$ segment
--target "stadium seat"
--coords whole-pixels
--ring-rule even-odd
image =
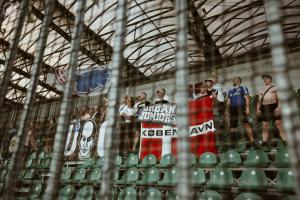
[[[211,152],[206,152],[202,154],[199,159],[199,166],[205,168],[207,168],[215,166],[217,163],[217,159],[215,154]]]
[[[118,200],[136,200],[137,198],[137,193],[135,189],[131,187],[130,187],[123,189],[119,194],[118,196]]]
[[[133,167],[131,168],[129,168],[122,177],[121,179],[116,181],[116,184],[131,184],[135,183],[138,179],[139,177],[139,173],[137,169],[138,168]]]
[[[51,158],[47,158],[40,160],[39,165],[38,164],[37,168],[42,169],[48,169],[50,166],[51,162]]]
[[[94,191],[93,187],[89,185],[86,185],[82,187],[77,194],[75,199],[78,200],[92,200],[94,196]]]
[[[234,178],[232,173],[231,170],[224,168],[217,168],[210,172],[210,181],[207,185],[212,188],[229,188],[234,185]]]
[[[4,180],[6,176],[8,171],[6,170],[8,169],[3,168],[5,169],[1,169],[0,176],[0,181],[3,181]]]
[[[147,170],[146,171],[144,175],[141,180],[136,182],[139,185],[152,185],[158,182],[159,180],[159,172],[157,168],[153,167],[152,167]]]
[[[175,193],[177,192],[171,191],[170,190],[167,194],[167,200],[179,200],[179,196]]]
[[[291,163],[290,159],[290,155],[286,148],[277,148],[277,151],[275,155],[275,159],[274,164],[275,166],[280,168],[283,167],[290,167]]]
[[[217,193],[219,192],[213,191],[206,191],[202,192],[198,197],[197,200],[221,200],[223,199],[221,195],[222,194]]]
[[[67,182],[70,181],[72,173],[72,172],[71,168],[63,168],[61,174],[60,180],[63,182]]]
[[[37,154],[38,153],[34,152],[30,154],[29,158],[32,159],[36,159],[37,158]]]
[[[171,154],[166,154],[164,155],[163,155],[161,159],[159,164],[157,164],[157,167],[170,167],[174,165],[175,165],[175,157]]]
[[[116,158],[115,162],[115,166],[121,166],[122,164],[122,162],[123,160],[121,155],[117,155]]]
[[[139,163],[139,158],[137,154],[134,154],[130,153],[126,161],[125,162],[123,167],[134,167],[138,165]]]
[[[241,178],[240,176],[239,188],[241,189],[260,190],[265,190],[268,186],[268,181],[266,176],[263,170],[261,169],[245,169],[242,173]]]
[[[117,181],[119,178],[119,173],[120,169],[119,168],[115,168],[114,171],[114,181]]]
[[[199,168],[193,168],[192,172],[191,170],[192,176],[191,181],[193,186],[200,186],[204,185],[206,181],[205,177],[205,173],[204,173],[203,169]]]
[[[177,168],[175,167],[171,168],[173,169],[168,169],[164,174],[163,179],[157,183],[158,185],[163,186],[173,186],[177,184],[178,180]]]
[[[23,180],[32,180],[34,178],[35,174],[35,169],[28,169],[27,171],[26,169],[24,176],[23,175]]]
[[[262,198],[256,194],[254,193],[241,193],[243,194],[239,194],[234,200],[262,200]]]
[[[95,164],[95,157],[91,156],[89,156],[80,167],[87,168],[93,168]]]
[[[37,183],[35,184],[34,184],[30,191],[29,199],[31,200],[36,199],[41,199],[41,198],[43,191],[43,187],[42,183]]]
[[[276,180],[276,187],[279,191],[286,192],[293,192],[294,190],[294,186],[295,184],[292,170],[288,169],[283,169],[278,171],[277,176],[275,180]]]
[[[32,167],[33,167],[33,165],[34,159],[30,158],[28,158],[25,163],[25,168],[28,169]]]
[[[76,183],[77,182],[83,182],[85,180],[86,174],[86,169],[84,168],[78,168],[75,173],[72,179],[72,182]]]
[[[246,145],[245,141],[238,141],[235,147],[235,150],[239,153],[243,153],[246,149]]]
[[[26,170],[24,169],[22,170],[18,173],[18,180],[23,180],[23,178],[25,174]]]
[[[157,160],[155,155],[151,154],[148,154],[148,155],[144,157],[141,163],[136,166],[140,167],[144,167],[142,168],[150,167],[155,165]]]
[[[95,163],[94,167],[97,168],[101,168],[103,165],[104,161],[104,157],[99,157]]]
[[[97,183],[99,183],[101,180],[102,173],[101,172],[101,168],[94,168],[91,172],[88,179],[88,182]]]
[[[261,149],[251,149],[244,164],[247,167],[267,167],[270,163],[270,161],[267,154]]]
[[[65,186],[61,189],[60,189],[58,197],[59,200],[69,200],[73,199],[75,193],[75,189],[74,186],[70,185],[67,185]]]
[[[148,189],[143,193],[142,198],[144,200],[161,200],[162,198],[161,192],[157,189],[153,188],[150,188]]]
[[[236,167],[240,166],[242,162],[241,163],[241,158],[239,154],[240,153],[238,153],[234,150],[229,150],[227,151],[223,154],[220,156],[220,161],[219,165],[223,167]]]

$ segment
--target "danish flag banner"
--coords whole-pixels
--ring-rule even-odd
[[[174,105],[155,105],[153,108],[144,108],[141,116],[146,116],[138,118],[142,121],[141,126],[140,150],[139,155],[141,159],[150,153],[155,155],[159,159],[166,154],[172,154],[176,156],[177,152],[177,132],[176,125],[172,123],[166,124],[164,121],[167,115],[175,115]],[[214,132],[215,132],[213,120],[213,102],[211,97],[208,96],[189,101],[189,120],[190,125],[189,129],[190,141],[190,152],[195,154],[197,157],[206,152],[217,152]],[[174,117],[171,117],[172,121],[175,120]],[[154,116],[158,116],[156,120]],[[158,122],[160,118],[162,122]]]

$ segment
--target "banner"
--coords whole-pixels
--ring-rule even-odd
[[[76,72],[76,80],[75,85],[73,91],[76,95],[85,97],[88,96],[96,96],[98,95],[107,93],[110,85],[111,76],[111,72],[108,68],[108,66],[103,66],[95,65],[97,66],[90,67],[86,69],[77,69]],[[46,82],[54,87],[59,90],[62,91],[66,83],[66,70],[62,69],[56,69],[54,74],[52,73],[48,73]]]
[[[198,157],[205,152],[217,152],[216,146],[214,130],[213,115],[212,104],[213,102],[211,97],[207,96],[194,100],[189,101],[189,117],[190,125],[189,129],[190,141],[190,151]],[[145,120],[141,124],[140,149],[140,158],[142,159],[150,153],[156,155],[159,160],[163,155],[170,153],[176,155],[177,153],[177,130],[175,125],[168,125],[155,122],[158,120],[154,120],[151,122]],[[158,113],[153,109],[153,113],[149,113],[149,115],[154,115]],[[149,112],[149,108],[144,111]]]

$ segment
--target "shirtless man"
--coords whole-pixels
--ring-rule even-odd
[[[283,128],[282,122],[280,114],[280,104],[279,104],[277,88],[273,85],[272,80],[272,76],[266,74],[261,76],[264,82],[265,87],[259,91],[259,97],[257,105],[257,114],[262,117],[263,129],[263,146],[266,146],[269,136],[269,124],[270,120],[275,122],[275,126],[278,128],[280,136],[284,144],[286,143],[286,136],[285,132]]]

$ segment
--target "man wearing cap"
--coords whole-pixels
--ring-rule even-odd
[[[281,138],[285,145],[286,140],[286,136],[285,132],[283,128],[282,122],[280,114],[280,106],[278,96],[277,88],[273,85],[272,80],[272,76],[268,74],[265,74],[261,76],[264,82],[265,87],[261,89],[259,93],[259,97],[257,105],[257,114],[261,117],[263,126],[263,147],[267,146],[267,142],[269,138],[269,124],[270,120],[275,122],[275,126],[278,128],[279,132]]]
[[[228,99],[230,118],[230,126],[231,142],[236,142],[235,134],[237,134],[237,129],[238,121],[240,121],[244,127],[245,129],[251,144],[251,146],[255,146],[253,132],[252,128],[248,122],[247,117],[250,113],[250,100],[249,93],[247,87],[243,86],[241,86],[242,79],[239,77],[234,77],[233,80],[233,84],[234,88],[228,91]]]
[[[169,101],[165,100],[165,94],[166,90],[163,88],[159,88],[159,90],[158,88],[156,92],[158,99],[155,103],[156,104],[169,104]]]

